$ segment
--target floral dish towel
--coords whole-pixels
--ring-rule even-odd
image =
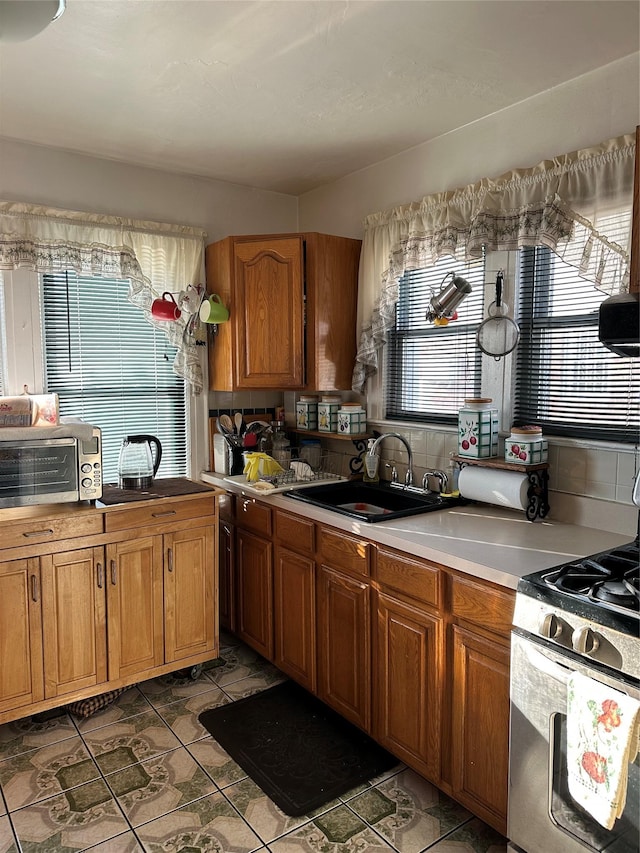
[[[619,691],[578,673],[573,673],[568,681],[567,726],[567,757],[569,792],[575,801],[606,829],[611,829],[624,810],[626,799],[629,763],[634,761],[640,746],[640,702]]]

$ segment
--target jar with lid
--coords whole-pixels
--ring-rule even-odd
[[[321,461],[321,448],[320,441],[311,439],[306,439],[301,442],[300,454],[300,459],[306,462],[314,471],[318,471],[320,469]]]
[[[291,458],[291,450],[289,440],[284,430],[284,423],[280,421],[274,421],[271,425],[273,430],[272,441],[272,449],[271,456],[286,470],[289,466]]]
[[[328,432],[337,432],[338,428],[338,413],[341,403],[340,397],[327,395],[322,397],[318,405],[318,427],[319,431]]]
[[[300,397],[296,404],[296,425],[298,429],[316,430],[318,427],[318,405],[317,396],[310,395],[306,395]]]
[[[358,403],[344,404],[344,402],[338,412],[338,432],[342,434],[353,435],[361,434],[366,432],[366,412]]]
[[[459,455],[477,459],[498,457],[498,438],[499,424],[498,409],[494,406],[491,398],[467,398],[458,415],[458,451]]]
[[[510,436],[505,441],[505,461],[524,465],[546,463],[548,459],[548,443],[542,434],[542,428],[532,425],[528,426],[512,427]]]

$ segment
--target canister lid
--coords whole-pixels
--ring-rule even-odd
[[[312,403],[314,403],[318,401],[318,399],[317,395],[301,395],[299,398],[299,402]]]
[[[478,398],[465,398],[465,404],[483,404],[492,402],[492,398],[484,398],[480,397]]]
[[[511,428],[511,435],[530,436],[540,436],[542,433],[542,428],[538,426],[532,425],[522,426],[517,427],[515,426]]]
[[[341,403],[341,399],[339,396],[323,395],[321,398],[321,402],[328,403]]]

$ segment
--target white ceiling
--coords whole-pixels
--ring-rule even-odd
[[[29,42],[0,45],[0,136],[172,171],[213,178],[296,195],[334,180],[640,50],[640,3],[598,0],[345,0],[68,0],[64,15]]]

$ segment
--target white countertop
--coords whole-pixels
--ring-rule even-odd
[[[385,522],[367,523],[287,497],[280,494],[262,496],[258,499],[276,508],[284,510],[419,557],[425,558],[512,589],[516,588],[518,579],[524,575],[561,564],[573,558],[586,556],[630,541],[631,536],[549,520],[528,521],[523,513],[480,504],[472,504]],[[225,481],[220,475],[203,472],[200,479],[235,494],[245,494],[253,500],[256,493],[243,492],[242,487]]]

